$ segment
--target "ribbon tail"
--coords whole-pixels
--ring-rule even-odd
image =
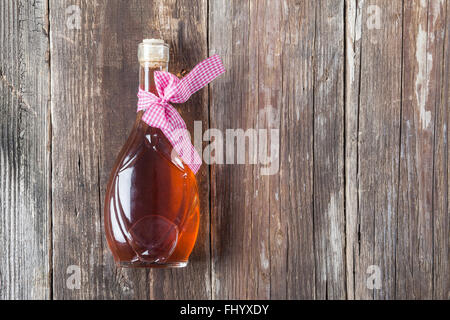
[[[191,95],[205,86],[220,75],[226,71],[218,55],[214,55],[203,61],[194,67],[191,72],[180,81],[174,76],[166,72],[155,72],[155,81],[158,87],[158,93],[159,97],[151,93],[139,90],[138,110],[146,110],[143,116],[142,120],[152,126],[160,128],[171,143],[174,149],[186,165],[188,165],[196,175],[202,163],[202,159],[191,142],[190,135],[186,128],[184,121],[176,110],[167,102],[182,103],[187,101]]]
[[[162,131],[171,142],[174,149],[178,155],[183,161],[193,172],[195,175],[199,170],[202,163],[202,159],[195,148],[192,144],[190,139],[190,135],[187,129],[181,128],[179,129],[171,130],[167,130],[163,129]]]
[[[188,100],[190,96],[199,90],[204,87],[216,78],[225,72],[225,69],[218,55],[214,55],[203,61],[194,67],[189,74],[184,77],[178,84],[174,90],[175,92],[172,93],[170,101],[176,103],[182,103]]]

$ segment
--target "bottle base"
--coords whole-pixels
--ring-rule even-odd
[[[188,262],[182,262],[160,263],[153,263],[142,261],[120,261],[115,263],[118,267],[129,268],[182,268],[187,266]]]

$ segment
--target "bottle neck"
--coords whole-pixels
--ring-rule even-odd
[[[154,80],[154,71],[168,71],[168,62],[141,62],[140,65],[140,78],[139,85],[140,89],[151,92],[157,94],[155,85]]]

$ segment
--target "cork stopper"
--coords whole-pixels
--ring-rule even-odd
[[[146,62],[155,63],[168,63],[169,59],[169,45],[165,43],[163,39],[145,39],[139,44],[138,51],[138,58],[140,63],[143,64]]]

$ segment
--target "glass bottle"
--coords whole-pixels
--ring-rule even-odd
[[[106,192],[104,212],[104,220],[107,241],[117,264],[124,267],[183,267],[187,265],[188,259],[196,240],[199,224],[199,203],[198,190],[195,175],[187,165],[179,158],[169,142],[160,129],[151,127],[141,120],[144,111],[139,112],[129,137],[119,154],[111,173]],[[140,66],[140,88],[151,92],[157,95],[153,76],[155,71],[168,71],[169,49],[163,40],[149,39],[143,41],[139,46],[138,55]]]

